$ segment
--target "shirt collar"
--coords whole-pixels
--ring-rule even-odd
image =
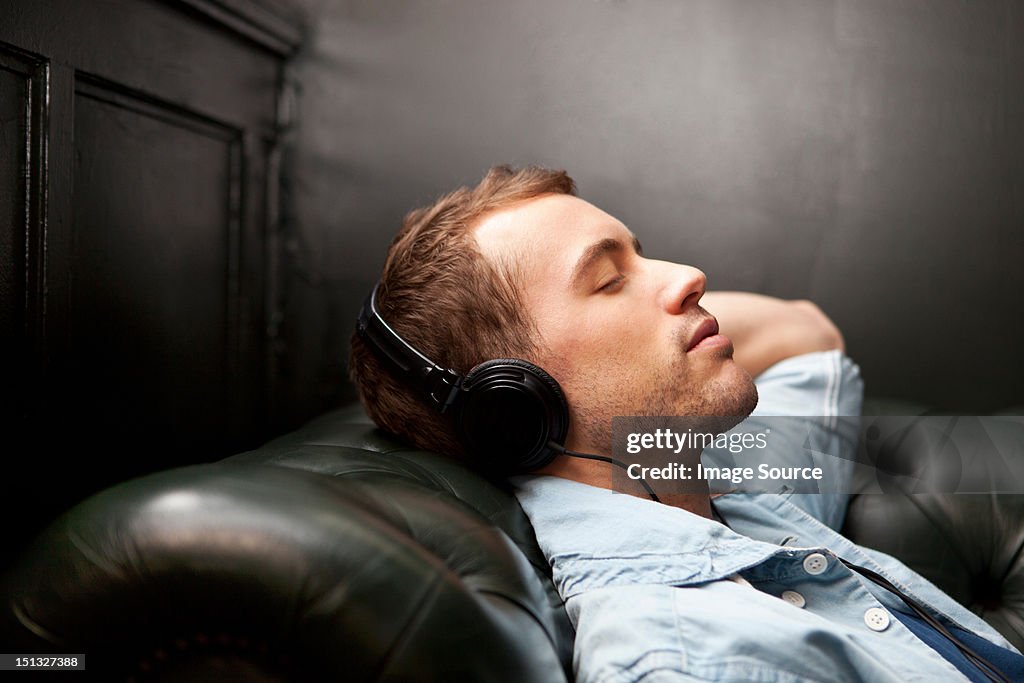
[[[576,594],[608,586],[649,584],[690,585],[722,579],[761,562],[782,550],[777,546],[741,536],[717,522],[668,505],[554,476],[525,476],[513,478],[517,497],[533,526],[540,547],[551,566],[555,585],[565,601]]]

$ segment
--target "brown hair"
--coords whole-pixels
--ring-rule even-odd
[[[533,324],[523,308],[514,264],[491,264],[480,252],[470,229],[487,213],[546,194],[575,194],[575,183],[565,172],[531,166],[520,169],[496,165],[474,189],[463,186],[426,207],[409,212],[388,251],[378,291],[378,307],[383,318],[405,340],[437,364],[463,374],[482,361],[492,358],[526,357],[536,348]],[[395,378],[393,372],[357,334],[352,334],[349,372],[367,412],[380,427],[403,437],[418,448],[463,457],[467,456],[455,435],[451,419],[431,407],[423,396]]]

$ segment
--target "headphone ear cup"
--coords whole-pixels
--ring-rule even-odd
[[[456,428],[466,451],[486,456],[495,469],[505,474],[528,472],[543,467],[552,461],[558,453],[547,446],[549,441],[564,444],[568,426],[568,406],[558,382],[535,364],[519,359],[493,359],[477,365],[467,374],[462,383],[463,394],[456,420]]]

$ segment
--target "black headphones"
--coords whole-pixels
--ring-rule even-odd
[[[430,404],[442,414],[451,412],[458,438],[468,453],[486,454],[493,468],[504,474],[523,473],[542,468],[563,451],[568,427],[568,406],[558,382],[537,365],[521,359],[491,359],[478,364],[464,376],[436,364],[408,343],[388,325],[379,312],[376,299],[380,283],[376,284],[361,308],[357,321],[357,333],[382,358],[389,362],[401,378],[424,396]]]

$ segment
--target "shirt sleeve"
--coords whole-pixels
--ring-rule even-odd
[[[859,367],[839,350],[806,354],[783,360],[770,367],[755,378],[759,396],[758,405],[751,415],[776,416],[830,417],[835,416],[860,416],[863,402],[863,384]]]

